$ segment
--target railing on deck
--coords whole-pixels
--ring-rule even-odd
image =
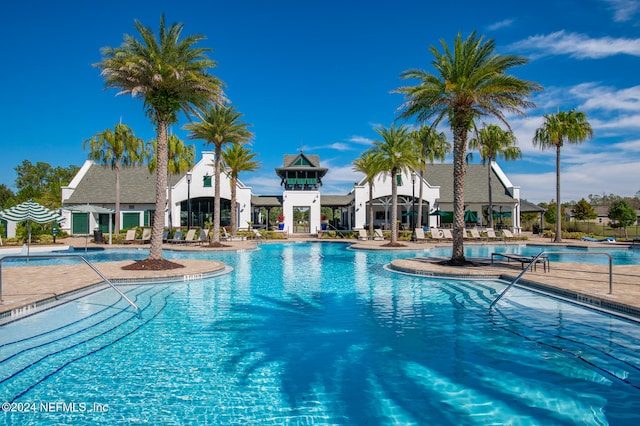
[[[40,255],[33,255],[29,256],[25,255],[12,255],[0,257],[0,301],[2,301],[2,264],[4,260],[11,259],[22,259],[45,258],[60,258],[64,257],[71,258],[79,258],[86,264],[105,282],[112,288],[132,306],[136,310],[138,317],[141,317],[141,309],[119,289],[103,274],[90,262],[87,259],[80,255],[72,254],[46,255]]]
[[[502,291],[490,305],[489,310],[493,309],[494,305],[502,298],[531,267],[532,265],[536,263],[541,256],[550,254],[559,255],[607,255],[609,262],[609,290],[608,294],[613,294],[612,269],[612,258],[610,254],[605,252],[595,252],[563,251],[552,251],[548,252],[542,251],[537,256],[533,257],[531,261],[513,281],[502,290]]]

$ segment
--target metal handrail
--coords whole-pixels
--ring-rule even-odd
[[[490,305],[488,310],[491,310],[496,303],[501,299],[508,290],[516,284],[516,283],[531,267],[544,253],[544,250],[537,255],[531,261],[513,281],[502,290],[502,291]]]
[[[585,252],[555,251],[547,252],[543,251],[536,255],[523,271],[508,285],[502,291],[490,305],[489,308],[490,311],[493,307],[504,295],[524,274],[542,255],[554,254],[555,255],[568,255],[566,254],[581,255],[587,254],[596,255],[606,255],[609,260],[609,294],[613,294],[612,267],[612,258],[610,254],[605,252]]]
[[[332,223],[327,223],[327,228],[332,229],[330,230],[334,230],[342,237],[340,238],[345,238],[345,236],[343,232],[334,226],[330,224]]]
[[[0,257],[0,302],[2,299],[2,264],[4,260],[9,259],[41,258],[56,258],[67,257],[78,258],[82,260],[122,297],[136,310],[138,317],[141,317],[141,309],[119,289],[101,272],[90,262],[87,259],[80,255],[72,254],[60,254],[58,255],[33,255],[29,256],[25,255],[11,255]]]

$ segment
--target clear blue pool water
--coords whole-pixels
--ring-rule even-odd
[[[0,399],[16,403],[0,417],[8,424],[285,424],[570,425],[637,424],[640,419],[640,325],[521,289],[513,289],[490,314],[487,307],[505,284],[501,281],[432,279],[395,274],[384,269],[385,264],[408,253],[384,253],[349,250],[343,244],[265,244],[257,251],[200,254],[233,265],[235,272],[221,277],[184,283],[121,287],[144,309],[141,321],[113,291],[102,291],[0,328]]]

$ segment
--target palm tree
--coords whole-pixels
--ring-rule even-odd
[[[360,157],[353,161],[354,171],[362,173],[365,175],[364,182],[368,184],[369,188],[369,195],[368,214],[369,218],[368,222],[369,226],[369,234],[373,236],[374,230],[374,221],[373,198],[373,188],[375,177],[381,172],[379,154],[375,149],[370,149],[362,153]]]
[[[397,215],[397,175],[407,171],[416,170],[420,165],[419,155],[417,155],[416,146],[409,130],[406,126],[401,125],[397,128],[394,123],[390,128],[380,127],[374,130],[381,136],[382,140],[375,141],[373,149],[377,152],[377,162],[380,171],[390,175],[392,183],[391,241],[390,245],[393,246],[397,245],[398,232]]]
[[[142,163],[146,155],[143,140],[135,136],[133,130],[125,124],[120,123],[115,125],[114,130],[108,129],[95,135],[91,138],[84,141],[84,149],[89,148],[89,159],[101,164],[110,166],[115,172],[116,185],[115,192],[115,219],[114,230],[117,234],[120,230],[120,172],[122,167],[127,167]]]
[[[534,147],[539,145],[542,150],[549,148],[555,147],[556,151],[556,202],[558,207],[556,210],[556,225],[555,242],[562,242],[560,187],[560,150],[563,145],[565,140],[569,143],[574,144],[580,143],[594,136],[590,123],[587,121],[585,113],[576,111],[573,109],[567,112],[561,110],[556,114],[552,114],[544,115],[544,122],[542,126],[536,130],[533,140]]]
[[[444,161],[445,157],[451,150],[451,144],[447,142],[444,132],[438,133],[432,126],[423,126],[419,129],[414,131],[412,135],[418,145],[417,149],[420,155],[421,166],[419,170],[420,181],[419,194],[419,203],[417,216],[418,220],[418,227],[422,227],[422,211],[423,189],[424,174],[426,170],[427,163],[432,164],[436,160]]]
[[[236,209],[237,185],[240,172],[247,171],[256,171],[259,167],[259,162],[253,160],[257,157],[257,153],[254,153],[248,148],[238,143],[229,145],[222,153],[222,159],[227,169],[227,173],[230,177],[231,191],[231,232],[232,236],[236,235],[237,226],[236,222],[237,216]]]
[[[214,169],[215,180],[214,217],[214,225],[213,236],[210,246],[220,246],[220,184],[222,153],[222,149],[225,144],[242,144],[248,142],[253,135],[247,128],[249,125],[241,121],[242,114],[234,109],[235,107],[224,105],[212,104],[202,114],[202,121],[197,123],[188,123],[184,128],[190,131],[189,139],[202,139],[208,144],[213,144],[215,148]]]
[[[527,59],[519,56],[494,54],[495,42],[477,36],[474,31],[464,40],[460,34],[455,38],[452,52],[445,42],[440,42],[445,53],[440,53],[433,45],[430,49],[435,58],[432,64],[438,74],[432,74],[419,69],[407,70],[400,76],[404,79],[416,79],[420,82],[414,86],[400,87],[397,92],[405,95],[405,103],[399,107],[402,111],[401,118],[415,116],[420,121],[426,121],[434,117],[433,126],[437,126],[445,117],[449,121],[453,135],[454,147],[453,174],[454,192],[453,196],[454,210],[452,265],[461,265],[466,263],[463,244],[464,216],[464,180],[466,172],[465,161],[468,131],[473,128],[476,119],[485,116],[495,116],[508,127],[504,111],[523,114],[522,109],[535,105],[525,99],[533,92],[541,88],[538,84],[522,80],[505,74],[511,68],[528,63]]]
[[[107,88],[119,89],[118,94],[129,94],[144,101],[144,107],[152,122],[156,126],[157,138],[157,169],[155,195],[155,208],[149,261],[162,260],[162,235],[164,228],[164,214],[166,202],[166,193],[168,138],[168,126],[177,122],[179,112],[193,113],[211,102],[221,102],[225,99],[222,91],[223,83],[206,71],[211,68],[217,64],[206,56],[210,49],[193,47],[196,43],[203,40],[204,36],[192,35],[179,39],[183,28],[183,24],[173,24],[166,29],[164,15],[161,15],[159,33],[157,38],[151,28],[145,27],[136,19],[134,26],[140,36],[140,40],[130,35],[124,35],[124,43],[118,47],[106,47],[102,49],[103,61],[94,65],[100,69]]]
[[[509,131],[505,131],[497,125],[492,124],[480,130],[477,134],[477,138],[472,138],[469,142],[469,148],[479,150],[481,158],[482,164],[488,163],[488,198],[489,204],[488,211],[490,228],[494,228],[493,217],[492,192],[492,184],[491,180],[492,168],[492,163],[501,155],[506,161],[513,160],[522,158],[521,150],[515,145],[516,141],[515,135]]]
[[[172,213],[173,207],[171,185],[171,177],[175,175],[179,175],[193,168],[195,161],[196,149],[194,145],[185,145],[183,141],[173,134],[168,135],[168,142],[167,149],[168,153],[167,174],[168,202],[169,207],[168,212],[169,218],[169,222],[168,226],[170,231],[172,228]],[[155,172],[157,167],[157,155],[154,154],[157,152],[157,139],[153,139],[148,145],[149,157],[149,161],[148,165],[150,172]]]

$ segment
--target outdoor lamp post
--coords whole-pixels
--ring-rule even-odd
[[[411,226],[412,230],[411,239],[412,243],[417,241],[417,237],[415,231],[416,220],[415,213],[415,189],[416,173],[412,171],[412,209],[410,219],[411,217]]]
[[[188,231],[190,229],[191,219],[191,213],[190,192],[190,186],[192,179],[192,171],[191,173],[190,171],[186,173],[186,178],[188,186],[188,197],[187,195],[188,200],[188,204],[187,208],[188,212],[187,223],[187,227]]]

